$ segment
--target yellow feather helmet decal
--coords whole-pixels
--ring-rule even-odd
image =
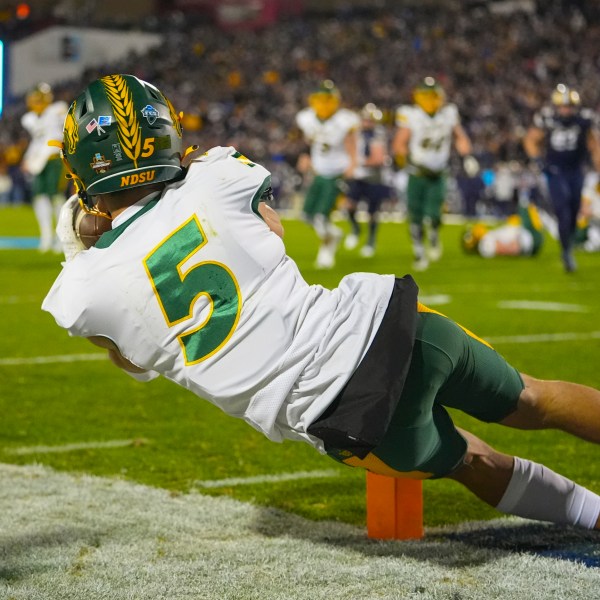
[[[105,88],[107,97],[112,107],[118,129],[118,136],[124,153],[134,164],[137,169],[137,160],[140,156],[142,144],[141,131],[134,106],[131,92],[128,87],[124,78],[118,75],[110,75],[100,79]]]
[[[179,116],[176,113],[174,108],[172,104],[167,97],[163,95],[163,99],[164,98],[169,109],[170,114],[172,121],[174,127],[179,138],[183,137],[182,136],[182,128]]]
[[[74,154],[76,150],[76,147],[79,141],[78,126],[74,116],[73,117],[76,107],[76,101],[71,105],[71,109],[68,113],[64,125],[64,146],[68,154]]]

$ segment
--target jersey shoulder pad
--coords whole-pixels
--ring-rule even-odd
[[[218,146],[210,149],[197,159],[192,162],[190,169],[195,165],[199,166],[203,165],[216,175],[219,173],[218,177],[222,179],[239,178],[247,178],[261,182],[271,175],[266,168],[259,164],[254,162],[231,146],[227,147]]]
[[[460,122],[460,117],[457,105],[453,103],[447,103],[442,109],[448,117],[457,123]]]
[[[297,113],[296,118],[296,123],[301,129],[305,129],[308,125],[309,127],[312,122],[314,122],[316,118],[313,111],[309,108],[305,108]]]
[[[345,124],[350,128],[358,127],[360,124],[360,119],[359,115],[355,112],[346,108],[342,108],[333,116],[339,115],[339,120]]]
[[[399,127],[406,127],[409,123],[414,112],[413,107],[408,105],[403,105],[398,107],[396,111],[396,125]]]
[[[582,108],[579,113],[581,118],[595,126],[597,125],[598,121],[598,115],[592,110],[588,108]]]

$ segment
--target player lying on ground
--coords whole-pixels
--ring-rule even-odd
[[[63,212],[62,229],[67,261],[43,304],[60,326],[107,349],[113,362],[137,378],[146,380],[162,375],[253,426],[272,440],[301,440],[343,463],[398,477],[456,479],[488,504],[506,513],[589,528],[599,528],[600,497],[542,465],[498,452],[470,433],[455,428],[445,407],[456,407],[480,419],[522,429],[557,428],[594,443],[600,442],[600,391],[573,383],[540,380],[519,373],[484,341],[417,301],[417,287],[411,277],[357,273],[345,276],[335,290],[307,284],[285,251],[280,220],[264,201],[269,199],[269,173],[231,148],[215,147],[195,160],[182,151],[181,126],[171,104],[156,87],[129,75],[114,75],[92,82],[71,106],[64,130],[63,155],[85,203],[109,214],[113,225],[90,250],[83,250],[71,226],[74,199]],[[104,135],[88,131],[88,123],[102,116]],[[103,168],[93,166],[99,154]]]

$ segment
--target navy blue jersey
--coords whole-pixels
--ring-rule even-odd
[[[594,125],[594,115],[592,111],[586,109],[582,109],[571,117],[567,118],[561,117],[550,107],[543,107],[534,117],[534,126],[544,131],[546,147],[545,160],[545,167],[550,170],[563,169],[571,170],[581,168],[588,157],[587,139],[589,131]]]

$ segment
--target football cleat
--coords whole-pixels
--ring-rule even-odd
[[[359,241],[359,239],[357,235],[353,233],[349,233],[346,237],[344,241],[344,248],[347,250],[351,250],[355,249],[358,245]]]

